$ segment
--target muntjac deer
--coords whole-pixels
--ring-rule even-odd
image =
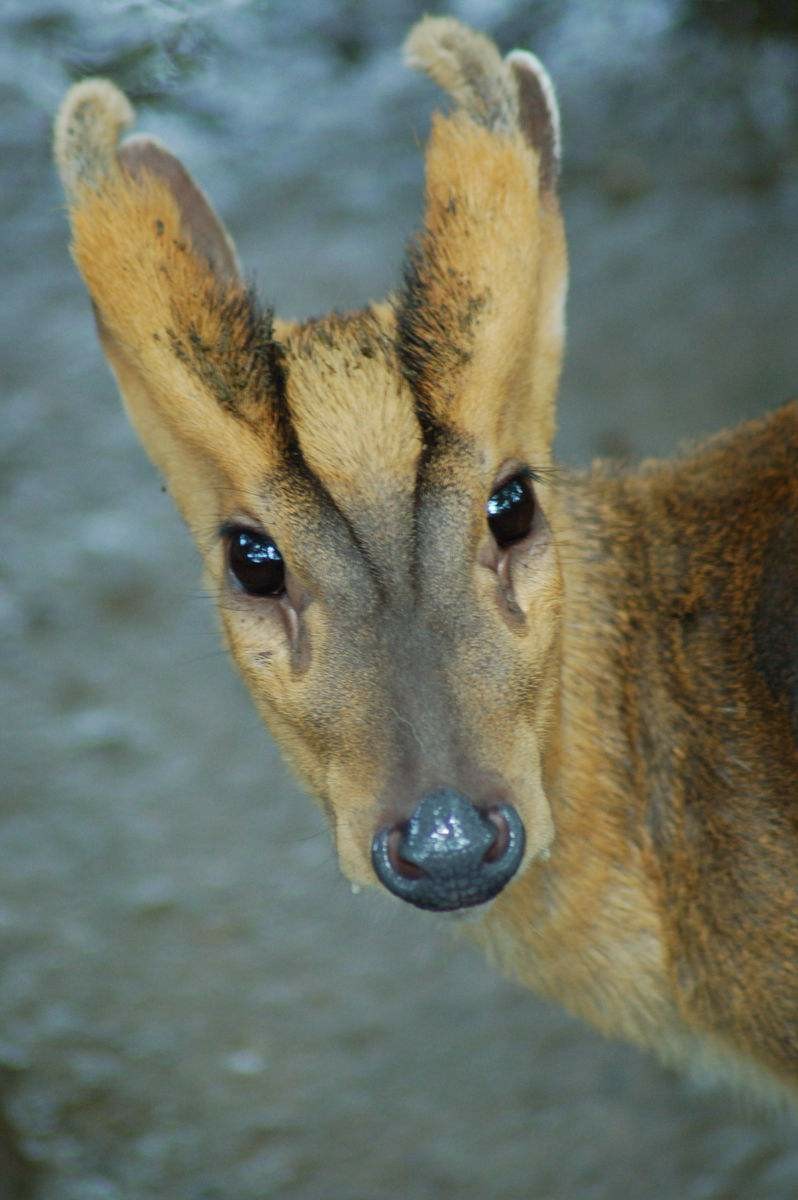
[[[342,869],[354,884],[377,884],[422,910],[476,910],[472,931],[502,968],[606,1031],[794,1100],[798,1095],[798,404],[789,405],[674,461],[570,475],[550,470],[568,267],[557,190],[560,150],[558,112],[550,79],[533,55],[515,50],[503,60],[489,40],[450,19],[426,18],[409,34],[407,56],[453,95],[454,110],[434,120],[427,150],[425,224],[408,257],[404,286],[385,303],[300,324],[276,321],[244,285],[231,239],[184,167],[155,140],[117,141],[133,110],[112,83],[90,79],[69,91],[56,123],[56,156],[68,198],[75,258],[93,302],[99,334],[133,422],[198,542],[229,648],[273,734],[329,817]]]

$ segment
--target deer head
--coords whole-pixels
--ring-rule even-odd
[[[118,139],[133,114],[125,97],[107,81],[86,81],[69,91],[56,123],[56,155],[68,200],[74,256],[93,302],[99,334],[132,421],[197,541],[228,645],[269,728],[331,820],[342,868],[354,883],[377,882],[422,908],[456,909],[488,901],[550,844],[554,833],[545,780],[556,746],[561,581],[551,522],[555,499],[547,484],[563,333],[567,257],[555,191],[559,154],[558,115],[549,79],[533,55],[515,51],[503,60],[490,42],[451,19],[426,18],[412,30],[406,52],[456,100],[450,116],[435,116],[426,156],[426,210],[423,230],[409,253],[404,287],[385,304],[301,324],[274,321],[243,282],[232,242],[197,185],[176,158],[150,138]]]

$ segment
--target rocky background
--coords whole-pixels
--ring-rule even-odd
[[[125,421],[95,340],[88,302],[67,254],[67,227],[49,153],[50,122],[67,83],[91,73],[109,75],[139,104],[139,125],[174,147],[216,201],[264,295],[289,317],[362,304],[398,282],[405,241],[419,221],[423,143],[436,91],[401,65],[399,43],[422,10],[447,11],[543,56],[557,83],[564,117],[564,201],[572,258],[569,353],[562,392],[559,450],[565,462],[668,453],[680,442],[764,411],[798,393],[796,237],[798,230],[798,10],[792,0],[455,0],[449,5],[359,0],[5,0],[0,13],[0,231],[5,292],[0,353],[4,551],[0,560],[0,627],[3,636],[2,801],[0,808],[0,1199],[5,1200],[611,1200],[791,1200],[798,1192],[797,1127],[676,1076],[631,1049],[609,1043],[494,974],[476,953],[426,914],[406,911],[377,893],[354,897],[338,874],[323,820],[290,780],[223,654],[192,546]]]

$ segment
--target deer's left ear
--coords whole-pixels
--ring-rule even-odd
[[[497,459],[515,455],[540,464],[548,459],[554,431],[554,402],[562,351],[567,268],[564,236],[556,192],[560,155],[559,113],[550,79],[534,55],[515,50],[503,60],[491,41],[449,18],[425,18],[412,30],[405,48],[410,63],[423,69],[453,96],[458,106],[449,117],[434,117],[426,158],[426,201],[424,229],[410,257],[398,318],[400,354],[423,414],[432,426],[449,427],[475,439]]]

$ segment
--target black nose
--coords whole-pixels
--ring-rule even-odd
[[[483,813],[467,799],[452,789],[439,789],[425,796],[406,822],[380,831],[372,843],[372,860],[377,876],[392,893],[422,909],[448,911],[482,904],[498,894],[515,873],[523,856],[525,841],[524,827],[515,809],[509,804],[500,805]]]

